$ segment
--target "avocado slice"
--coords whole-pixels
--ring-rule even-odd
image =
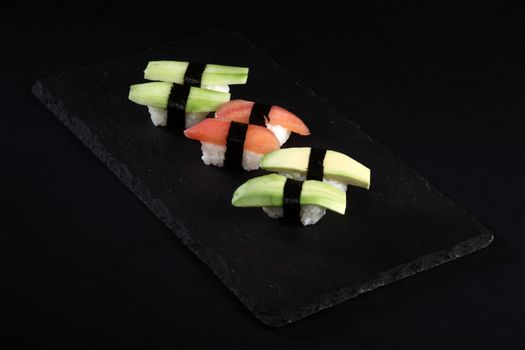
[[[325,156],[323,165],[324,169],[324,177],[351,185],[367,189],[370,187],[370,169],[346,155],[339,152],[328,150]],[[284,148],[267,154],[261,159],[260,167],[269,171],[282,172],[295,172],[303,174],[307,172],[308,163],[311,149],[310,147],[296,147],[294,148]]]
[[[238,207],[260,207],[283,206],[283,189],[286,181],[286,177],[278,174],[271,174],[250,179],[234,191],[232,201],[232,205]],[[346,193],[332,186],[320,181],[308,180],[303,183],[300,201],[300,205],[316,205],[344,215],[346,207]]]

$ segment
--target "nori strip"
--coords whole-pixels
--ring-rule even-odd
[[[232,121],[229,128],[226,145],[225,160],[225,164],[231,167],[242,168],[242,162],[244,147],[246,136],[247,131],[249,124],[240,123]]]
[[[324,168],[323,164],[326,153],[326,149],[322,149],[311,147],[308,164],[307,172],[306,176],[306,180],[315,180],[322,181],[324,174]]]
[[[187,101],[190,91],[191,87],[189,86],[173,84],[168,97],[167,110],[167,127],[171,129],[178,130],[184,130],[185,126],[185,109]]]
[[[300,200],[302,189],[303,183],[304,182],[287,178],[283,190],[283,218],[284,220],[297,223],[300,222],[300,208],[301,210]]]
[[[206,64],[189,62],[188,66],[184,75],[184,85],[188,85],[198,87],[200,87],[202,78],[202,75],[206,67]]]
[[[273,106],[255,102],[254,103],[251,110],[249,118],[249,124],[257,125],[265,127],[268,120],[268,116],[272,107]]]

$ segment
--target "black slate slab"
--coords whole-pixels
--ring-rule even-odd
[[[487,246],[494,239],[491,233],[411,169],[310,89],[302,84],[262,52],[237,34],[224,31],[215,31],[124,58],[37,81],[32,92],[96,155],[223,281],[258,319],[270,326],[282,326],[381,286],[460,257]],[[251,70],[248,86],[232,88],[234,97],[281,105],[295,112],[303,118],[313,132],[309,138],[293,137],[288,145],[311,145],[339,150],[352,156],[372,169],[371,191],[349,188],[347,214],[343,216],[330,213],[314,227],[292,227],[268,218],[260,209],[238,209],[229,204],[235,188],[250,177],[261,175],[262,171],[250,173],[205,166],[200,159],[200,144],[152,126],[145,108],[127,101],[128,85],[143,81],[142,72],[148,60],[169,58],[249,66]]]

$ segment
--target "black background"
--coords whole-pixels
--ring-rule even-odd
[[[286,6],[261,2],[228,6],[224,3],[178,5],[172,9],[155,2],[116,5],[66,2],[34,7],[21,3],[0,5],[1,65],[2,69],[0,139],[2,205],[0,225],[1,317],[9,324],[0,331],[3,343],[27,347],[80,348],[121,347],[156,348],[236,346],[246,348],[392,347],[459,348],[522,348],[525,343],[524,217],[525,43],[525,6],[506,2],[483,3],[429,2],[398,1],[393,4],[354,3],[351,7]],[[30,94],[30,86],[40,78],[115,58],[220,26],[233,29],[247,37],[384,143],[496,234],[492,246],[475,254],[377,290],[277,331],[261,325],[197,258],[192,255],[67,129]]]

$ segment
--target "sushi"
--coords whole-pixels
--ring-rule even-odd
[[[203,120],[207,114],[214,111],[221,105],[230,100],[230,94],[226,93],[203,89],[197,87],[181,85],[165,82],[150,82],[139,84],[131,85],[129,93],[129,99],[138,104],[147,106],[150,113],[152,122],[156,126],[162,126],[182,130],[195,124]]]
[[[211,64],[207,64],[181,61],[165,61],[150,61],[147,66],[144,72],[144,78],[148,80],[161,81],[169,82],[184,85],[189,85],[222,92],[229,92],[229,85],[238,84],[246,84],[249,72],[249,68]]]
[[[278,172],[283,175],[298,180],[316,180],[323,181],[344,191],[346,191],[348,185],[369,189],[370,185],[370,169],[346,155],[342,153],[330,150],[321,149],[310,147],[296,147],[277,150],[267,154],[262,158],[260,167],[266,170],[274,172]]]
[[[232,198],[232,205],[236,207],[261,207],[270,218],[283,218],[292,222],[299,222],[304,226],[316,224],[325,214],[327,209],[344,216],[346,209],[346,195],[343,191],[323,182],[315,180],[299,181],[276,174],[271,174],[263,176],[256,177],[249,180],[236,189]]]
[[[226,164],[233,167],[241,167],[246,170],[254,170],[259,168],[260,161],[264,154],[279,149],[279,142],[272,132],[266,128],[260,126],[234,122],[212,118],[208,118],[184,131],[185,136],[191,139],[201,141],[202,159],[206,165],[213,165],[221,167]]]
[[[283,108],[278,106],[274,106],[243,100],[233,100],[224,104],[218,108],[215,114],[215,118],[239,122],[265,126],[273,132],[282,146],[290,136],[291,132],[297,133],[303,136],[310,135],[310,131],[301,119],[294,114]]]

